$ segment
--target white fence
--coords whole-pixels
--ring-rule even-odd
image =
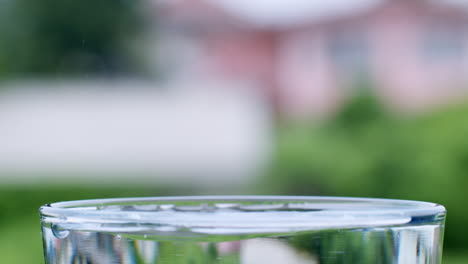
[[[36,82],[4,84],[0,97],[0,182],[19,182],[37,177],[56,180],[67,180],[66,175],[80,175],[80,181],[114,181],[116,176],[131,179],[139,175],[146,180],[177,182],[190,180],[193,184],[242,183],[257,173],[267,159],[270,147],[271,129],[269,114],[266,107],[255,95],[240,89],[227,89],[214,84],[197,87],[186,85],[162,88],[153,83],[122,81],[107,82],[96,81],[92,82],[62,82],[58,83]]]

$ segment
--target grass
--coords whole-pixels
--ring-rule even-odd
[[[174,192],[169,188],[160,189],[153,187],[97,187],[81,186],[73,187],[54,186],[45,188],[31,187],[21,188],[17,187],[7,188],[0,188],[0,234],[0,253],[1,259],[0,263],[9,263],[13,264],[28,263],[43,263],[43,256],[39,212],[38,210],[41,205],[53,202],[70,200],[99,198],[149,196],[167,195]]]
[[[2,236],[0,236],[0,247],[1,263],[43,263],[42,245],[39,221],[38,216],[36,219],[28,218],[12,219],[1,225],[0,230]]]
[[[468,252],[453,252],[449,251],[444,253],[443,262],[441,263],[446,264],[464,264],[468,263]]]

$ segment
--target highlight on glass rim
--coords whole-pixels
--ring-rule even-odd
[[[41,215],[46,264],[91,263],[261,263],[288,263],[292,264],[311,263],[440,263],[445,216],[445,208],[440,205],[423,202],[377,199],[293,196],[195,196],[191,197],[166,197],[90,200],[55,203],[41,207]]]
[[[63,263],[112,264],[116,263],[209,264],[284,264],[363,264],[367,263],[418,264],[468,264],[468,209],[466,205],[468,177],[468,0],[253,0],[40,0],[0,0],[0,233],[0,263]],[[133,199],[129,204],[83,205],[82,200],[94,200],[97,204],[127,197],[182,197],[195,200],[193,204],[180,205],[177,199],[165,206]],[[228,225],[209,228],[182,222],[177,226],[163,224],[155,229],[153,215],[160,219],[193,220],[193,224],[213,224],[214,219]],[[378,204],[352,197],[372,197],[386,209],[376,219],[365,215]],[[417,215],[413,209],[431,205],[403,200],[434,202],[434,208]],[[443,207],[448,208],[448,219],[432,211]],[[304,197],[330,197],[331,203]],[[216,202],[212,194],[234,200]],[[126,215],[125,231],[119,219]],[[312,215],[314,219],[315,226],[306,224]],[[401,216],[395,210],[403,205]],[[278,222],[265,221],[279,217]],[[253,232],[261,225],[262,232]]]

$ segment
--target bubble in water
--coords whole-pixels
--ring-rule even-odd
[[[52,224],[51,228],[52,232],[56,238],[60,239],[64,239],[64,238],[68,237],[68,236],[70,232],[67,230],[62,229],[59,225],[55,224]]]

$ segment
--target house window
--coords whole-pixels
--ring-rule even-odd
[[[367,36],[364,32],[348,31],[341,31],[330,34],[328,41],[328,52],[333,65],[338,69],[353,74],[361,74],[368,71],[370,50]]]
[[[425,61],[431,63],[435,63],[460,62],[464,55],[465,44],[464,41],[465,35],[462,28],[458,26],[449,24],[439,24],[428,27],[423,38],[423,46],[422,48]]]

